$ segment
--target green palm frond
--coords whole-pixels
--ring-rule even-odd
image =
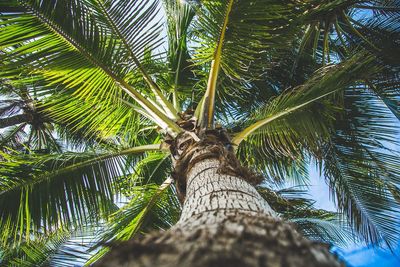
[[[400,4],[396,1],[376,0],[378,1],[365,1],[359,5],[356,1],[314,1],[311,5],[302,35],[301,41],[297,49],[298,53],[297,61],[299,61],[299,56],[304,53],[311,54],[319,63],[323,65],[337,60],[337,53],[348,52],[348,46],[354,46],[361,47],[376,55],[384,55],[391,48],[397,50],[398,48],[393,38],[388,38],[391,34],[394,38],[397,34],[395,32],[398,26],[395,21],[397,20],[400,9]]]
[[[134,161],[133,154],[141,154],[149,150],[157,150],[160,145],[149,145],[100,155],[92,153],[65,153],[58,155],[13,155],[3,154],[4,161],[0,162],[1,166],[1,188],[0,203],[1,209],[0,226],[2,230],[1,240],[3,244],[10,242],[20,242],[30,238],[31,230],[47,230],[56,227],[68,228],[72,225],[76,227],[104,216],[115,210],[115,204],[113,203],[114,185],[125,169],[124,155],[128,155],[133,165]],[[18,222],[17,227],[10,222]],[[10,201],[14,205],[9,205]]]
[[[0,147],[4,150],[8,148],[22,150],[24,145],[28,150],[56,152],[60,152],[61,146],[54,136],[54,126],[51,119],[44,113],[40,107],[40,102],[33,97],[26,87],[16,88],[8,84],[7,92],[4,96],[4,99],[0,100],[0,128],[5,128],[3,136],[0,142]]]
[[[148,153],[148,155],[136,164],[130,177],[118,182],[124,195],[128,198],[128,202],[117,211],[109,217],[102,235],[98,238],[97,243],[101,246],[105,243],[121,241],[130,239],[154,229],[168,229],[178,220],[180,212],[180,205],[174,191],[171,178],[169,178],[170,160],[165,154],[157,153]],[[95,261],[109,251],[109,247],[103,247],[96,253],[88,263]]]
[[[323,219],[308,217],[306,218],[300,218],[290,219],[289,221],[293,222],[296,226],[298,231],[300,231],[303,235],[312,240],[328,243],[328,244],[345,245],[351,240],[355,240],[354,234],[350,227],[345,226],[340,220],[334,218],[330,219]]]
[[[400,39],[400,27],[398,24],[398,13],[394,14],[386,15],[383,13],[359,23],[359,31],[371,41],[375,46],[379,47],[379,51],[375,53],[384,66],[385,66],[378,76],[372,79],[368,79],[365,83],[378,95],[397,118],[400,118],[399,103],[400,99],[399,82],[399,66],[400,58],[397,56],[400,52],[400,47],[398,43]],[[362,40],[355,40],[353,46],[359,46],[360,42],[362,44]],[[397,3],[399,13],[400,11],[400,3]]]
[[[266,181],[272,183],[281,184],[287,182],[299,185],[303,185],[308,184],[309,176],[308,168],[309,160],[309,156],[299,152],[295,158],[284,156],[277,154],[273,154],[263,147],[253,147],[247,146],[244,148],[239,148],[237,152],[237,156],[242,163],[257,172],[262,173]],[[268,156],[268,160],[264,158]]]
[[[48,264],[49,260],[49,256],[55,253],[64,243],[67,239],[68,233],[61,232],[55,233],[50,235],[38,238],[35,240],[28,243],[24,243],[14,248],[9,248],[1,253],[1,263],[8,266],[22,266],[26,267],[41,266]]]
[[[132,108],[132,104],[123,99],[119,100],[114,103],[105,103],[94,98],[90,98],[86,100],[82,100],[66,93],[61,94],[54,94],[51,98],[47,99],[43,106],[46,111],[55,123],[66,124],[65,128],[73,133],[78,132],[82,135],[88,138],[96,138],[107,139],[118,135],[122,138],[128,138],[130,143],[137,139],[140,129],[146,127],[153,126],[152,122],[140,115]]]
[[[257,190],[261,195],[271,206],[275,210],[284,218],[294,223],[299,231],[310,239],[338,245],[343,245],[357,237],[346,224],[346,220],[337,213],[314,208],[315,201],[308,198],[304,189],[295,187],[283,189],[276,191],[263,187],[258,187]]]
[[[3,22],[1,44],[8,50],[6,59],[9,63],[2,74],[11,79],[15,78],[16,68],[23,66],[28,73],[35,71],[39,74],[38,80],[49,82],[51,86],[62,83],[64,87],[74,89],[76,94],[83,99],[104,95],[106,99],[112,99],[119,96],[124,92],[130,96],[163,128],[170,128],[174,131],[179,132],[179,128],[169,119],[160,106],[154,104],[131,86],[123,79],[128,70],[123,64],[112,64],[124,57],[122,53],[123,48],[119,42],[113,38],[109,30],[100,26],[82,1],[72,4],[67,1],[60,1],[54,6],[47,2],[25,1],[24,6],[32,13],[21,16],[8,16],[7,20]],[[57,14],[58,10],[71,10],[66,16]],[[9,38],[17,33],[21,36],[18,38]],[[20,47],[11,48],[16,45]],[[98,88],[103,88],[99,92]]]
[[[119,39],[123,46],[124,54],[123,58],[125,62],[123,63],[129,68],[136,67],[141,74],[155,96],[157,100],[167,114],[174,119],[177,119],[177,112],[174,107],[167,99],[159,87],[145,69],[140,60],[144,55],[146,49],[152,50],[163,40],[158,36],[161,29],[161,23],[155,19],[156,15],[160,9],[158,1],[119,1],[117,4],[112,1],[96,0],[91,2],[90,6],[95,13],[97,20],[107,28],[111,30],[113,37]],[[127,31],[130,27],[135,27],[135,31]]]
[[[294,25],[290,25],[286,22],[292,20],[300,13],[295,10],[289,1],[243,1],[227,0],[225,1],[204,1],[197,9],[197,37],[201,44],[194,55],[194,61],[200,65],[211,63],[208,79],[206,93],[202,102],[200,121],[208,127],[213,126],[217,82],[221,69],[224,75],[239,81],[255,79],[265,71],[262,63],[263,57],[267,50],[278,43],[282,44],[288,42],[293,34],[297,29]]]
[[[194,80],[188,47],[189,28],[195,14],[194,10],[190,5],[177,1],[163,1],[164,3],[167,19],[168,49],[167,55],[169,71],[168,80],[168,84],[173,93],[173,100],[175,108],[179,110],[181,109],[181,101],[186,99],[187,97],[191,97],[192,91],[192,84],[191,80]]]
[[[69,231],[59,230],[45,234],[37,234],[36,238],[13,247],[0,248],[0,253],[1,257],[0,264],[7,266],[22,266],[26,267],[51,266],[71,266],[71,262],[84,264],[90,257],[89,249],[91,248],[91,241],[94,237],[90,235],[96,231],[96,228],[85,226],[82,231],[76,230]]]
[[[382,73],[377,79],[371,80],[366,80],[366,85],[380,98],[393,114],[395,116],[400,120],[400,78],[398,74],[399,72],[395,67],[394,71],[390,71]]]
[[[304,84],[292,90],[288,90],[277,97],[256,113],[253,118],[254,123],[245,128],[244,130],[234,136],[232,142],[237,145],[250,136],[258,131],[262,131],[263,127],[276,120],[284,118],[292,113],[308,106],[343,89],[361,79],[377,72],[377,67],[373,66],[374,58],[363,54],[359,54],[351,59],[338,65],[325,67],[320,69]]]
[[[171,172],[171,161],[168,154],[156,152],[151,152],[153,153],[148,153],[146,157],[137,163],[133,171],[132,180],[137,184],[146,184],[151,183],[162,184],[167,178]]]
[[[400,179],[399,164],[399,156],[396,150],[399,146],[398,136],[399,130],[396,124],[396,120],[390,112],[374,94],[362,88],[346,90],[344,101],[347,112],[336,123],[335,132],[332,136],[330,144],[326,147],[326,154],[324,158],[324,173],[332,193],[336,200],[340,211],[344,212],[355,229],[361,233],[368,242],[378,242],[382,239],[390,245],[397,239],[396,227],[398,220],[396,214],[400,207],[395,197],[398,191]],[[394,150],[389,147],[394,146]]]
[[[23,144],[26,139],[27,135],[24,130],[26,126],[26,124],[22,124],[12,127],[11,126],[8,130],[2,131],[4,132],[0,134],[0,147],[2,151],[7,151],[8,149],[15,150],[19,150],[23,149]]]
[[[167,178],[161,185],[151,184],[143,185],[132,188],[132,199],[125,205],[111,216],[108,225],[99,240],[99,244],[104,244],[104,242],[112,242],[128,240],[140,234],[156,229],[168,229],[178,221],[180,212],[180,204],[175,193],[171,188],[172,178]],[[90,263],[95,261],[109,251],[109,247],[104,247],[95,254],[89,262]]]
[[[273,1],[269,0],[257,1],[227,1],[205,1],[201,3],[201,7],[197,8],[198,21],[196,25],[198,38],[203,45],[199,48],[197,54],[195,54],[194,59],[202,64],[216,59],[216,56],[220,57],[222,70],[231,77],[240,80],[247,78],[255,78],[257,74],[264,72],[257,63],[267,48],[275,48],[278,43],[282,47],[285,41],[290,42],[291,35],[298,29],[293,25],[289,25],[288,21],[295,18],[301,12],[296,10],[290,1]],[[224,34],[224,38],[221,40],[222,34]],[[222,51],[217,52],[218,48]]]

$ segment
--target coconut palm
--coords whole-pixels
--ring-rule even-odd
[[[60,257],[52,256],[64,242],[87,226],[97,228],[94,261],[111,251],[98,265],[117,266],[128,263],[132,266],[262,266],[266,262],[282,266],[338,266],[338,262],[328,251],[327,247],[306,239],[344,242],[352,237],[347,225],[369,243],[393,245],[397,240],[400,169],[398,148],[400,4],[395,0],[354,1],[350,0],[245,0],[165,1],[163,7],[158,1],[122,0],[65,0],[51,1],[21,0],[0,5],[0,83],[2,94],[0,127],[4,128],[1,146],[0,219],[2,263],[27,266],[51,263],[61,267]],[[315,165],[324,176],[339,213],[313,209],[313,202],[303,196],[298,188],[281,189],[288,183],[306,184],[309,164]],[[147,235],[139,242],[137,238],[153,229],[170,229]],[[132,240],[112,250],[108,244],[126,240]],[[19,136],[27,125],[30,132],[27,139]]]

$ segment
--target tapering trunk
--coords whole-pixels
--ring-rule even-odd
[[[266,266],[341,266],[334,256],[329,253],[327,246],[315,243],[304,238],[294,230],[293,226],[280,220],[277,215],[257,192],[255,188],[238,175],[228,174],[223,170],[227,164],[221,157],[211,157],[195,161],[191,156],[192,165],[186,174],[186,195],[180,220],[174,227],[166,232],[151,234],[140,241],[134,240],[116,247],[107,257],[95,266],[150,266],[181,267]]]

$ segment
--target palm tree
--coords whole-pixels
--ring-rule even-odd
[[[339,266],[339,262],[328,251],[327,246],[305,239],[346,242],[352,231],[343,231],[348,225],[369,243],[393,245],[397,240],[400,175],[398,145],[400,41],[399,2],[395,0],[278,0],[245,0],[164,1],[164,10],[158,1],[122,0],[19,0],[0,5],[0,85],[2,90],[0,127],[4,128],[1,145],[0,216],[1,264],[32,266],[53,262],[58,267],[66,263],[53,256],[65,241],[86,227],[94,227],[100,234],[92,263],[111,250],[110,243],[127,240],[98,262],[98,266],[245,266]],[[308,165],[314,163],[324,176],[339,210],[338,214],[317,209],[295,188],[278,190],[287,183],[306,184]],[[27,139],[19,136],[27,125],[30,132]],[[153,229],[170,229],[162,232],[143,235]],[[168,27],[163,31],[163,16]]]

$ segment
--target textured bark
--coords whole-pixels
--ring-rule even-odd
[[[267,203],[257,192],[255,188],[238,175],[227,174],[225,170],[228,163],[222,162],[220,155],[205,158],[200,155],[210,155],[210,144],[203,145],[193,153],[190,159],[195,164],[186,164],[188,167],[185,179],[186,193],[181,217],[178,223],[171,229],[165,232],[150,234],[142,240],[133,240],[120,245],[113,249],[109,255],[96,264],[96,266],[158,266],[173,267],[180,266],[184,267],[251,266],[342,266],[330,252],[327,246],[306,239],[296,232],[291,224],[281,221]]]

